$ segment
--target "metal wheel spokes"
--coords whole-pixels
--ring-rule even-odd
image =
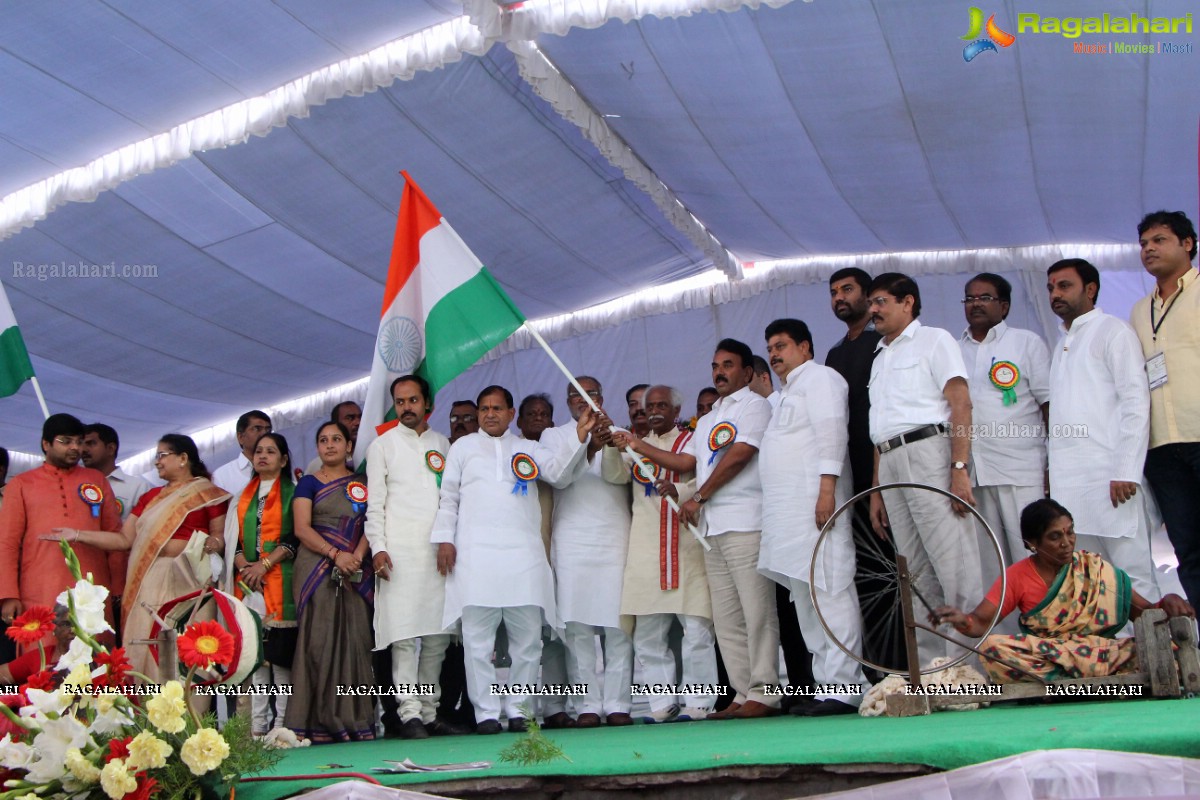
[[[898,489],[928,490],[957,501],[949,491],[927,484],[899,482],[871,488],[852,497],[839,507],[822,529],[813,553],[809,577],[812,600],[822,627],[835,645],[867,668],[884,673],[908,673],[908,665],[900,601],[900,580],[894,540],[882,541],[871,530],[862,530],[867,514],[855,514],[858,503],[867,501],[872,494]],[[855,579],[862,619],[862,652],[854,652],[835,636],[823,613],[815,590],[816,567],[823,555],[822,548],[832,546],[835,523],[845,512],[854,515],[852,528],[858,563]],[[932,610],[929,604],[943,604],[933,568],[926,559],[915,559],[911,553],[900,552],[908,559],[911,579],[913,618],[923,624]],[[948,643],[943,638],[917,628],[918,660],[924,674],[944,669],[971,657],[971,650]],[[982,563],[994,562],[999,568],[1002,597],[1005,589],[1004,561],[997,535],[975,508],[967,506],[984,534],[978,537]],[[975,648],[983,637],[976,639],[961,636],[947,627],[938,629]],[[950,661],[940,666],[924,668],[935,658],[949,655]],[[981,585],[971,603],[979,602],[988,587]],[[986,636],[998,620],[994,618],[987,624]]]

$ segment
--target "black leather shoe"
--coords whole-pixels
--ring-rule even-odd
[[[521,717],[508,719],[508,731],[511,733],[524,733],[528,730],[525,718]]]
[[[804,716],[811,717],[858,714],[858,708],[849,704],[835,699],[829,698],[816,703],[808,709]]]
[[[806,716],[808,712],[820,702],[810,697],[797,697],[792,698],[792,702],[787,710],[790,715],[799,716]]]
[[[498,734],[502,732],[503,728],[498,720],[492,719],[487,719],[477,724],[476,729],[476,733],[482,735],[487,735]]]
[[[452,723],[440,719],[436,719],[432,722],[425,724],[425,728],[430,735],[437,736],[464,735],[471,732],[469,728]]]
[[[544,718],[541,727],[546,730],[565,729],[574,728],[576,725],[575,721],[565,712],[560,711]]]
[[[429,738],[430,734],[426,729],[419,717],[413,717],[402,724],[400,728],[400,738],[407,739],[422,739]]]

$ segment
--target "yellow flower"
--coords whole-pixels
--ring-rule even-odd
[[[106,794],[113,800],[119,800],[127,794],[136,790],[137,782],[133,775],[127,770],[123,759],[118,758],[111,761],[101,770],[100,779],[101,786]]]
[[[177,733],[185,729],[185,724],[183,716],[187,711],[182,685],[177,681],[170,681],[162,686],[159,694],[154,697],[146,703],[146,709],[149,720],[158,729],[167,733]]]
[[[63,681],[63,690],[71,694],[81,694],[91,686],[91,669],[89,664],[79,664],[72,668],[66,677]]]
[[[219,732],[211,728],[202,728],[185,741],[180,751],[180,755],[183,761],[194,775],[200,776],[218,767],[230,753],[230,748]]]
[[[75,779],[84,784],[94,784],[100,779],[101,770],[85,757],[78,748],[73,748],[66,751],[65,765]]]
[[[171,746],[148,731],[142,731],[128,743],[129,756],[127,760],[127,766],[131,771],[136,772],[163,767],[166,763],[166,759],[173,751]]]

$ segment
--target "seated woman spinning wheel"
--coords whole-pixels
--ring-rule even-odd
[[[1094,554],[1075,550],[1074,522],[1069,511],[1052,499],[1042,499],[1028,505],[1021,514],[1021,537],[1032,555],[1008,568],[1006,591],[998,581],[974,611],[966,614],[952,606],[942,606],[929,615],[930,624],[949,623],[959,634],[981,636],[999,608],[1000,619],[1019,607],[1021,635],[987,635],[980,649],[985,656],[984,665],[994,683],[1028,680],[1031,674],[1046,680],[1108,676],[1136,671],[1135,644],[1133,638],[1114,638],[1130,619],[1136,619],[1145,609],[1160,608],[1170,616],[1196,616],[1192,607],[1180,596],[1170,593],[1154,604],[1133,590],[1127,573]]]

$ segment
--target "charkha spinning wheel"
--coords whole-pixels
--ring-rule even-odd
[[[824,525],[814,548],[809,578],[813,604],[824,630],[837,647],[867,667],[883,673],[910,673],[910,665],[919,666],[922,674],[944,669],[968,658],[980,640],[950,632],[935,631],[926,621],[933,609],[945,604],[965,605],[967,611],[980,601],[988,586],[963,586],[969,598],[944,598],[930,559],[916,544],[898,545],[892,537],[887,543],[871,532],[858,530],[866,524],[850,525],[860,565],[856,577],[862,617],[862,646],[845,641],[847,626],[837,621],[828,600],[824,611],[817,588],[823,570],[846,557],[846,540],[850,535],[838,522],[843,516],[854,515],[858,503],[878,492],[886,500],[886,492],[904,489],[932,491],[956,502],[958,498],[947,490],[921,483],[897,482],[871,488],[847,500]],[[1005,587],[1003,554],[994,531],[976,509],[963,503],[980,526],[976,538],[985,574],[990,566],[1000,575],[1002,595]],[[936,667],[929,667],[934,658],[945,656],[951,660]],[[985,637],[997,621],[996,617],[988,621]],[[901,598],[908,595],[908,608]],[[957,641],[967,647],[954,646]]]

